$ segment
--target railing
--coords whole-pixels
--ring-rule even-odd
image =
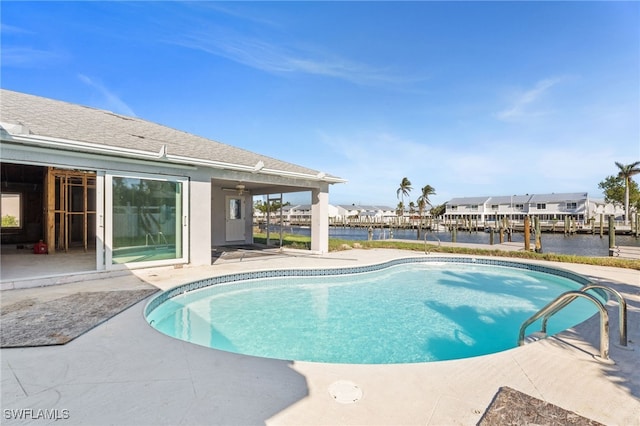
[[[151,233],[146,233],[145,240],[145,245],[148,246],[149,244],[149,240],[151,240],[153,246],[154,245],[159,245],[161,242],[161,240],[164,240],[164,244],[168,246],[168,242],[165,236],[162,231],[159,231],[157,235],[158,240],[157,241]]]
[[[585,292],[592,289],[600,289],[608,292],[617,299],[619,306],[619,341],[621,346],[627,346],[627,303],[619,292],[607,286],[596,284],[589,284],[580,289],[581,292]],[[552,312],[544,316],[542,323],[541,332],[546,333],[548,318],[573,301],[576,298],[566,299],[564,303],[559,306]]]
[[[424,234],[424,248],[425,254],[430,254],[430,253],[427,248],[428,243],[427,242],[427,238],[428,234],[426,231]],[[434,236],[438,243],[438,247],[440,247],[441,243],[440,239],[435,235]]]
[[[588,293],[581,291],[570,291],[562,294],[552,301],[523,323],[520,329],[518,341],[519,346],[524,344],[526,328],[539,319],[545,317],[549,317],[553,315],[578,297],[585,298],[592,301],[596,306],[600,312],[600,355],[603,360],[609,360],[609,316],[602,302],[594,296]]]

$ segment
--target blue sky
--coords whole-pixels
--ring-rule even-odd
[[[603,198],[597,183],[616,173],[615,161],[628,164],[640,159],[640,2],[130,2],[1,2],[1,87],[128,114],[345,178],[350,182],[330,187],[331,204],[397,204],[396,190],[405,175],[414,186],[408,201],[417,199],[421,187],[429,183],[438,193],[430,199],[435,206],[454,197],[588,191],[592,198]]]

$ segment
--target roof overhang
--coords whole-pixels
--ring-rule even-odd
[[[243,172],[255,174],[304,179],[312,181],[325,182],[331,184],[348,182],[341,178],[330,176],[323,172],[315,174],[265,168],[263,161],[259,161],[254,165],[246,165],[168,154],[166,145],[162,146],[159,152],[155,152],[119,147],[31,134],[23,126],[5,123],[0,123],[0,139],[4,142],[68,151],[79,153],[95,154],[116,157],[180,165],[209,167],[210,168]]]

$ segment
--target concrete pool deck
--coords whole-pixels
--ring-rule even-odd
[[[624,295],[628,303],[628,349],[618,347],[617,303],[609,301],[611,333],[610,363],[599,362],[599,319],[595,317],[555,337],[492,355],[461,360],[399,365],[350,365],[272,360],[222,352],[169,338],[150,327],[142,316],[146,302],[141,302],[63,346],[2,349],[2,424],[47,424],[55,421],[15,419],[20,414],[30,416],[44,415],[39,409],[58,416],[57,424],[178,425],[334,425],[476,425],[500,388],[506,386],[606,425],[640,425],[640,272],[633,270],[560,263],[528,261],[571,270],[600,283],[614,287]],[[295,251],[258,257],[223,259],[208,267],[163,268],[136,270],[127,275],[55,286],[2,291],[2,306],[26,299],[48,300],[81,291],[142,288],[150,284],[162,290],[187,282],[216,275],[266,269],[343,267],[376,263],[400,257],[426,256],[415,252],[381,249],[334,252],[318,257]],[[358,401],[347,401],[351,390],[358,388]]]

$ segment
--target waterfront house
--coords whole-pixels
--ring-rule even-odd
[[[342,214],[335,222],[347,225],[386,225],[398,220],[394,208],[386,206],[372,205],[359,205],[353,204],[351,205],[339,205],[337,206]]]
[[[619,207],[612,204],[606,204],[602,201],[590,200],[588,193],[584,192],[574,193],[528,194],[524,195],[471,197],[465,197],[453,198],[445,204],[446,208],[444,215],[445,222],[459,220],[476,222],[480,224],[494,224],[505,219],[517,223],[522,222],[526,216],[539,218],[542,223],[562,223],[567,217],[573,220],[579,225],[585,224],[592,220],[599,220],[600,213],[617,216],[623,214]]]
[[[252,244],[253,196],[309,191],[312,202],[307,211],[311,221],[311,250],[315,253],[328,252],[328,204],[329,186],[345,180],[320,171],[275,159],[137,118],[88,107],[7,90],[0,90],[0,128],[2,156],[1,204],[3,223],[1,235],[3,248],[29,248],[41,241],[50,254],[79,250],[95,252],[95,270],[106,270],[148,266],[184,264],[212,264],[211,250],[217,246]]]
[[[583,222],[588,216],[589,201],[587,193],[562,193],[560,194],[533,194],[506,196],[469,197],[453,198],[445,204],[446,208],[444,216],[447,221],[459,219],[477,221],[481,223],[501,221],[505,217],[515,221],[522,221],[525,216],[537,216],[542,220],[563,220],[566,215]]]

